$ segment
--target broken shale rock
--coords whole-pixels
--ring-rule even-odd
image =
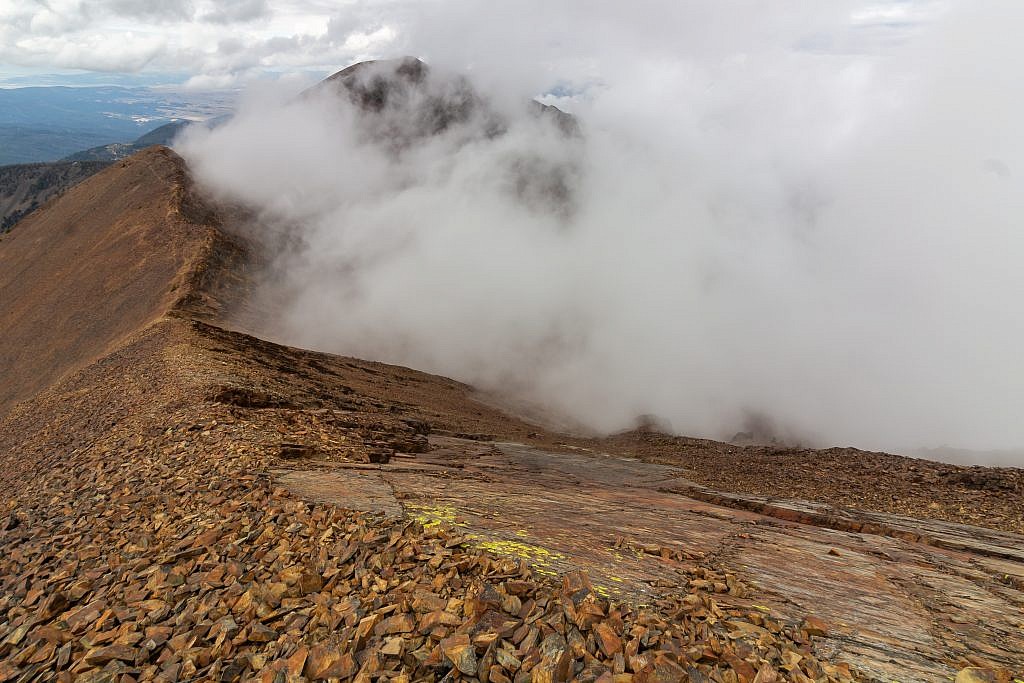
[[[769,664],[793,681],[847,681],[853,677],[839,665],[818,659],[808,633],[750,610],[719,605],[715,588],[728,582],[723,572],[701,559],[701,581],[684,582],[648,607],[614,602],[598,594],[584,573],[571,573],[561,580],[537,573],[520,559],[498,556],[476,546],[460,529],[350,510],[342,504],[305,502],[275,484],[271,473],[281,466],[280,444],[317,444],[317,458],[357,459],[378,425],[394,425],[403,439],[421,429],[389,414],[247,406],[207,401],[211,385],[224,386],[225,362],[212,351],[238,341],[227,333],[176,318],[155,323],[107,359],[67,378],[0,421],[0,519],[8,520],[0,534],[0,675],[7,680],[108,681],[288,681],[345,679],[401,681],[477,678],[495,682],[642,677],[652,680],[685,670],[690,678],[733,683]],[[770,635],[754,638],[728,630],[724,622],[750,622]]]

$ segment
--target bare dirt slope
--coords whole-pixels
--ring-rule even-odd
[[[246,289],[243,247],[221,229],[226,220],[196,198],[181,160],[165,149],[151,149],[77,187],[0,244],[3,352],[32,345],[0,366],[7,410],[0,418],[0,681],[302,680],[657,681],[753,682],[874,680],[947,681],[960,667],[982,667],[993,681],[1024,673],[1021,637],[1024,627],[1024,538],[1004,532],[790,500],[784,474],[772,474],[777,496],[758,496],[753,477],[710,480],[715,448],[689,451],[661,435],[630,434],[597,443],[550,433],[477,401],[470,386],[413,370],[275,345],[222,327],[220,313]],[[834,502],[835,490],[803,480],[800,496]],[[895,470],[880,476],[898,494],[905,475]],[[683,459],[669,464],[645,463],[622,455]],[[789,466],[815,462],[810,452]]]

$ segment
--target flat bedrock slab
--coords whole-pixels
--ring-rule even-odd
[[[281,472],[279,481],[303,497],[396,515],[402,514],[463,525],[484,547],[525,558],[544,573],[586,568],[603,592],[642,602],[679,587],[690,559],[711,559],[753,589],[754,596],[722,596],[725,601],[762,608],[787,620],[821,619],[827,627],[821,649],[881,681],[949,681],[961,665],[989,664],[1024,673],[1024,537],[975,527],[832,507],[800,501],[717,492],[686,481],[678,468],[597,454],[547,452],[518,444],[481,442],[448,437],[431,437],[433,451],[380,466],[323,465],[319,470]]]

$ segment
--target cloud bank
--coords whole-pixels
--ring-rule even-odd
[[[1024,107],[1010,66],[1022,56],[1014,31],[1024,10],[1009,1],[950,6],[918,3],[806,3],[803,13],[752,3],[597,3],[586,16],[554,3],[446,3],[390,6],[395,41],[439,67],[429,92],[450,95],[451,72],[465,73],[503,125],[495,136],[491,116],[476,116],[399,148],[373,139],[366,120],[346,98],[254,92],[233,122],[211,132],[197,131],[181,148],[201,181],[219,196],[257,208],[254,235],[279,241],[271,291],[284,311],[264,331],[288,343],[405,364],[453,376],[509,397],[526,398],[601,432],[628,427],[642,414],[657,415],[679,433],[727,438],[751,423],[772,424],[781,437],[820,445],[843,444],[895,450],[944,445],[982,449],[1017,448],[1024,444],[1024,378],[1023,233]],[[523,104],[536,93],[577,115],[582,136],[565,136]],[[389,119],[391,137],[409,130],[415,97]],[[560,179],[566,198],[552,202],[551,178]]]
[[[797,32],[804,48],[825,51],[871,51],[901,40],[915,25],[927,21],[946,4],[941,0],[836,1],[825,6],[802,0],[783,11],[766,11],[755,3],[735,0],[728,3],[672,3],[644,0],[628,6],[604,1],[582,3],[542,3],[535,0],[496,0],[485,5],[470,0],[349,0],[342,3],[315,0],[0,0],[0,69],[66,70],[71,69],[117,73],[190,74],[187,84],[195,88],[228,87],[299,69],[322,73],[361,59],[406,53],[456,58],[461,68],[472,65],[479,69],[493,67],[513,50],[549,67],[586,69],[596,54],[625,53],[644,56],[669,47],[678,56],[700,52],[759,51],[763,46],[749,40],[790,38]],[[508,51],[493,51],[497,39]],[[839,19],[827,26],[826,17]],[[803,31],[809,26],[826,30]]]

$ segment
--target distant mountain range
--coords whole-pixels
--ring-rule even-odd
[[[230,112],[234,97],[233,93],[204,93],[180,92],[164,88],[153,88],[104,86],[100,87],[44,87],[0,88],[0,165],[56,161],[86,149],[134,140],[148,131],[167,123],[185,120],[206,120]]]
[[[214,124],[226,118],[231,109],[234,93],[209,93],[179,92],[169,88],[105,86],[73,87],[56,86],[0,88],[0,234],[10,230],[21,218],[69,188],[112,163],[153,145],[168,145],[190,122],[201,121]]]

